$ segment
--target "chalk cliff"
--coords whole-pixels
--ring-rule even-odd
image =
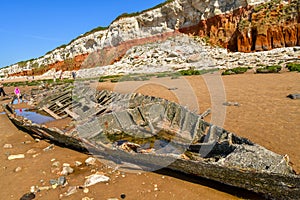
[[[39,58],[20,62],[0,70],[0,74],[13,75],[33,75],[42,74],[51,69],[60,70],[71,70],[75,69],[109,65],[119,60],[125,55],[126,51],[132,47],[152,42],[159,42],[183,33],[202,37],[211,44],[224,47],[231,51],[250,52],[268,50],[275,48],[300,45],[300,3],[296,0],[170,0],[153,8],[134,14],[128,14],[120,16],[115,20],[106,28],[99,27],[80,36],[73,40],[68,45],[63,45],[47,53]]]

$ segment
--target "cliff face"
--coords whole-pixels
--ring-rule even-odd
[[[39,58],[28,61],[19,62],[5,69],[0,69],[0,74],[4,72],[9,75],[34,74],[42,74],[51,69],[61,70],[68,70],[108,65],[118,61],[126,52],[131,47],[157,41],[162,41],[169,37],[173,37],[181,33],[196,35],[203,37],[212,44],[220,45],[227,48],[231,51],[238,51],[245,52],[267,50],[274,48],[299,45],[300,26],[299,3],[295,0],[226,0],[175,0],[142,12],[134,16],[119,16],[107,29],[99,30],[96,29],[75,39],[71,42],[56,49]]]

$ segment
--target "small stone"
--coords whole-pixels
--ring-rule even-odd
[[[44,151],[48,151],[54,149],[54,144],[52,144],[47,147],[42,150]]]
[[[78,161],[75,161],[75,166],[78,167],[82,165],[82,162]]]
[[[31,186],[30,188],[30,192],[33,193],[35,192],[35,186]]]
[[[84,187],[88,187],[89,186],[94,185],[101,182],[106,182],[110,180],[110,178],[106,176],[99,174],[95,174],[91,175],[85,178],[87,179],[84,184]]]
[[[60,163],[61,162],[57,161],[52,163],[52,167],[60,167]]]
[[[83,200],[94,200],[94,198],[85,197],[83,198],[81,199]]]
[[[35,198],[35,195],[32,191],[31,193],[27,193],[23,195],[20,199],[21,200],[31,200]]]
[[[121,199],[125,199],[126,197],[127,196],[123,193],[120,195]]]
[[[33,157],[34,158],[40,155],[40,153],[38,153],[31,156]]]
[[[25,158],[25,155],[23,154],[18,154],[16,155],[12,155],[8,156],[8,160],[12,160],[17,159]]]
[[[40,142],[40,139],[36,138],[35,141],[36,142]]]
[[[83,192],[86,194],[90,191],[89,190],[88,188],[84,188]]]
[[[2,147],[5,149],[9,149],[13,148],[12,144],[6,144]]]
[[[90,157],[86,159],[85,162],[86,165],[95,165],[96,161],[96,158],[92,157]]]
[[[52,161],[50,162],[53,162],[57,159],[54,158],[50,160]]]
[[[64,194],[65,196],[69,196],[77,192],[77,187],[75,186],[71,186],[67,189],[69,190],[65,193]]]
[[[60,176],[57,181],[58,185],[61,185],[62,186],[66,184],[66,177],[62,176]]]
[[[63,169],[60,174],[65,176],[74,172],[74,169],[68,166],[64,166]]]
[[[33,149],[28,150],[26,153],[29,154],[35,154],[37,152]]]
[[[19,172],[23,169],[21,167],[17,167],[14,171],[17,172]]]
[[[49,183],[51,184],[49,185],[57,185],[58,183],[59,182],[55,179],[50,179]]]

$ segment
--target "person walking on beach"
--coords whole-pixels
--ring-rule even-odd
[[[4,98],[6,95],[5,90],[4,92],[4,87],[2,83],[1,81],[0,84],[0,97],[2,93]]]
[[[14,92],[14,93],[16,96],[18,100],[18,103],[20,103],[20,101],[21,93],[18,87],[15,87]]]

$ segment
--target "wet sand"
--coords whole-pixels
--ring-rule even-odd
[[[68,186],[39,192],[35,199],[81,199],[86,196],[93,200],[115,198],[121,199],[121,194],[125,193],[126,199],[262,199],[262,197],[247,191],[227,186],[211,181],[167,170],[152,172],[129,173],[115,170],[97,161],[96,166],[75,166],[75,161],[85,162],[89,155],[55,145],[53,149],[44,151],[51,143],[42,140],[37,142],[28,134],[18,129],[7,119],[6,115],[0,114],[0,131],[1,135],[0,146],[1,151],[0,158],[0,189],[1,199],[18,199],[25,193],[30,191],[30,186],[49,186],[49,180],[59,178],[59,170],[51,166],[56,160],[62,164],[69,163],[75,172],[67,176]],[[300,100],[293,100],[286,97],[289,93],[300,93],[300,73],[284,73],[280,74],[249,74],[226,76],[222,76],[227,102],[237,102],[240,106],[221,106],[225,111],[224,128],[239,135],[247,138],[279,154],[288,155],[293,166],[298,174],[300,170],[300,155],[299,151],[300,141]],[[211,86],[207,86],[208,79],[200,76],[184,77],[184,80],[165,78],[156,81],[114,83],[105,82],[95,85],[100,89],[109,89],[122,92],[133,91],[165,98],[182,103],[192,109],[199,108],[197,112],[202,113],[207,109],[216,106],[211,101]],[[84,193],[83,189],[77,189],[76,193],[69,196],[62,195],[72,186],[78,186],[84,183],[85,177],[97,171],[102,172],[111,179],[108,183],[100,183],[89,187],[88,193]],[[6,159],[9,154],[21,154],[26,156],[22,159],[10,160]],[[214,120],[217,114],[214,112],[204,120]],[[12,149],[3,149],[4,144],[12,144]],[[7,93],[11,93],[13,88],[5,88]],[[1,103],[9,101],[0,97]],[[27,86],[20,91],[30,90]],[[17,172],[15,171],[18,166],[22,169]]]

